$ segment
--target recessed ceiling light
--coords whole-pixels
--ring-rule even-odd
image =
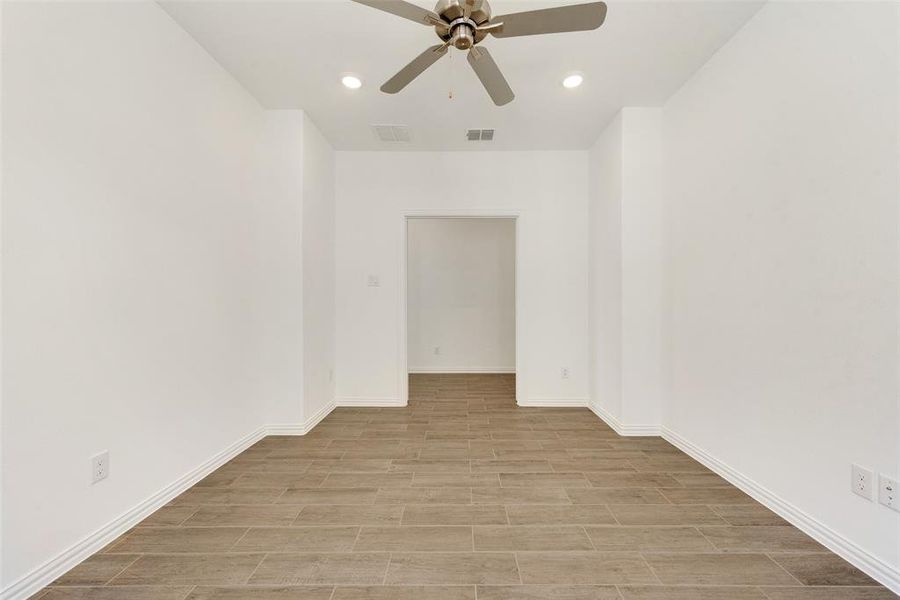
[[[344,86],[350,89],[356,89],[360,88],[362,84],[361,80],[357,77],[348,75],[343,77],[341,81]]]
[[[579,74],[573,74],[568,76],[564,79],[562,83],[564,87],[569,88],[575,88],[579,86],[583,83],[583,76]]]

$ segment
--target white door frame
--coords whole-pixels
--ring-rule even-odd
[[[423,209],[402,211],[400,222],[400,274],[399,278],[400,292],[398,355],[399,361],[398,386],[401,406],[406,406],[408,402],[408,388],[407,289],[408,255],[408,223],[409,219],[426,218],[492,218],[513,219],[515,223],[515,344],[516,398],[521,397],[522,378],[520,374],[521,340],[520,329],[521,300],[520,287],[520,259],[519,261],[521,211],[501,209],[495,210],[463,209]]]

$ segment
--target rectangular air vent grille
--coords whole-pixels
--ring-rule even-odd
[[[410,132],[408,126],[404,125],[371,125],[377,139],[383,142],[410,142]]]
[[[469,129],[467,132],[466,137],[468,141],[492,141],[494,138],[495,129]]]

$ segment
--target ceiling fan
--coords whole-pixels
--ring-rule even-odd
[[[606,4],[600,1],[504,15],[493,18],[488,0],[439,0],[433,12],[402,0],[353,0],[360,3],[433,28],[442,43],[427,49],[380,87],[383,92],[391,94],[397,93],[447,53],[450,46],[468,51],[468,61],[495,104],[501,106],[510,103],[515,96],[499,68],[486,48],[476,46],[489,34],[499,38],[590,30],[599,28],[605,20],[607,9]]]

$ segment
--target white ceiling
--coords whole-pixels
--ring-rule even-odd
[[[380,85],[424,49],[438,41],[432,29],[347,0],[204,0],[160,0],[160,4],[267,108],[303,108],[337,150],[526,150],[583,149],[590,147],[615,113],[623,106],[659,106],[760,8],[762,1],[713,1],[610,2],[606,23],[597,31],[502,39],[490,37],[484,41],[515,91],[516,99],[505,107],[495,107],[465,60],[464,53],[454,50],[396,96],[380,93]],[[405,144],[379,142],[371,130],[371,124],[403,124],[411,127],[412,143]],[[494,15],[570,3],[535,0],[495,0],[492,4]],[[496,128],[494,142],[466,142],[465,130],[469,128]],[[586,81],[579,89],[567,90],[560,83],[565,74],[583,72]],[[363,88],[351,92],[339,83],[344,74],[355,74],[363,80]],[[414,0],[418,5],[433,8],[429,0]]]

